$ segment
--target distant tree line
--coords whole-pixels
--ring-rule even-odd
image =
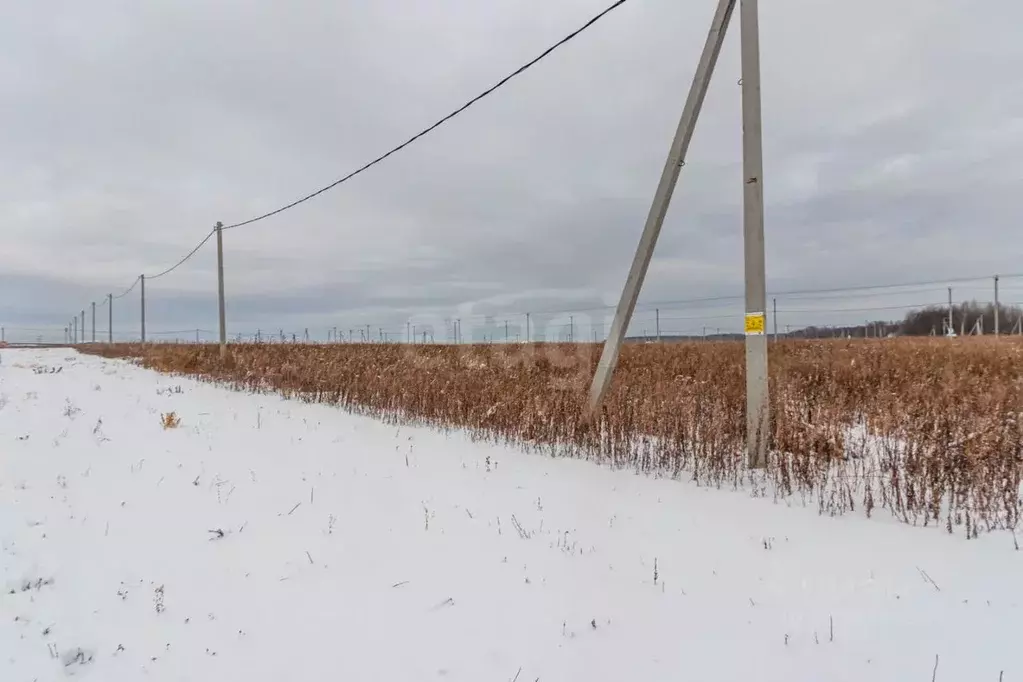
[[[982,304],[975,301],[952,305],[952,329],[957,334],[969,334],[974,332],[993,335],[995,326],[995,306],[992,302]],[[901,334],[915,336],[945,333],[947,329],[949,306],[929,306],[929,307],[907,313],[901,325]],[[1000,333],[1010,333],[1017,327],[1023,314],[1023,309],[1017,306],[998,305],[998,310]]]
[[[825,327],[811,326],[782,336],[802,338],[846,337],[925,336],[934,335],[939,336],[947,334],[949,307],[935,305],[908,312],[902,321],[873,321],[858,325]],[[994,334],[995,307],[993,303],[981,303],[972,301],[952,305],[952,329],[956,335],[985,334]],[[1013,333],[1020,330],[1020,321],[1023,316],[1023,307],[999,305],[999,327],[1002,334]]]

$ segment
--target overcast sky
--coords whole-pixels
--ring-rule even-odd
[[[62,328],[75,311],[127,288],[139,273],[156,274],[183,256],[220,220],[230,224],[265,212],[337,179],[442,116],[599,12],[610,0],[147,0],[4,0],[0,36],[0,322],[9,329]],[[631,0],[584,34],[446,126],[349,182],[280,216],[224,233],[230,332],[274,329],[323,336],[327,327],[384,329],[403,337],[407,318],[422,326],[462,316],[465,337],[491,312],[502,337],[505,318],[517,334],[532,310],[534,332],[554,338],[571,318],[579,338],[600,327],[609,311],[587,310],[617,301],[710,22],[715,0]],[[1022,273],[1023,79],[1022,5],[1008,0],[773,0],[761,6],[768,293]],[[648,277],[633,332],[652,331],[656,306],[665,331],[740,327],[742,299],[694,304],[666,303],[742,293],[742,198],[738,18],[736,14]],[[216,327],[216,244],[212,241],[182,268],[146,286],[150,332]],[[906,306],[943,301],[943,285],[906,290],[778,297],[781,325],[832,324],[901,317]],[[138,289],[114,303],[116,332],[138,334]],[[990,299],[990,281],[957,285],[956,298]],[[1003,279],[1003,300],[1023,301],[1023,280]]]

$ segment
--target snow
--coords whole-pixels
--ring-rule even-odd
[[[239,392],[63,350],[5,350],[0,365],[0,679],[6,682],[75,678],[111,682],[134,680],[462,680],[466,681],[659,680],[819,682],[931,680],[942,680],[1023,680],[1023,659],[1017,648],[1023,617],[1023,555],[1005,533],[974,540],[855,514],[830,519],[803,507],[522,452],[424,428],[398,428],[322,406]],[[163,429],[160,415],[173,411],[182,419],[178,428]]]

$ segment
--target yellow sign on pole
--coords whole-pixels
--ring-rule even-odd
[[[765,332],[765,313],[761,312],[755,312],[745,314],[745,335],[763,335]]]

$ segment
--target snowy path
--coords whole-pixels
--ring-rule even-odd
[[[883,517],[819,518],[813,510],[604,469],[584,462],[547,459],[424,429],[392,427],[325,407],[241,394],[63,350],[3,351],[0,378],[0,680],[7,682],[77,678],[113,682],[141,680],[434,680],[517,682],[665,680],[796,682],[929,681],[938,654],[937,681],[1023,681],[1019,636],[1023,622],[1023,557],[1005,534],[970,542],[936,530],[905,527]],[[163,430],[159,417],[170,410],[182,417],[180,428]],[[60,373],[36,373],[32,366],[64,367]]]

